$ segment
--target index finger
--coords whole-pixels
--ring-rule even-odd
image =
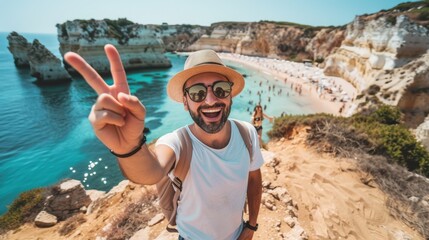
[[[97,72],[79,55],[73,52],[67,52],[64,56],[64,58],[67,62],[69,64],[76,70],[81,74],[86,81],[97,93],[99,95],[103,93],[109,93],[109,87]]]

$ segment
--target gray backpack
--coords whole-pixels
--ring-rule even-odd
[[[161,179],[156,185],[159,199],[159,204],[165,216],[168,220],[168,225],[175,226],[176,224],[176,217],[178,202],[182,188],[182,184],[185,179],[190,167],[192,156],[192,142],[188,133],[185,127],[178,130],[178,135],[181,143],[179,160],[175,164],[168,174]],[[238,128],[238,129],[249,152],[250,160],[251,162],[253,158],[252,143],[250,135],[246,126],[239,121],[233,120]],[[176,230],[167,226],[167,230],[172,231]]]

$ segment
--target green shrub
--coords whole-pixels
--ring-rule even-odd
[[[9,230],[16,229],[22,224],[28,221],[37,214],[39,209],[41,209],[41,204],[44,199],[44,194],[45,190],[41,188],[37,188],[39,189],[34,189],[21,193],[13,202],[10,206],[7,213],[0,217],[0,234]]]
[[[417,17],[417,20],[424,21],[429,20],[429,12],[427,11],[423,11],[422,13],[421,11]]]
[[[387,15],[386,22],[387,22],[392,25],[394,25],[392,26],[396,25],[396,16],[389,15],[388,17]]]
[[[427,151],[419,144],[411,133],[405,127],[398,125],[382,125],[378,132],[379,136],[374,136],[379,139],[380,144],[378,147],[381,152],[385,152],[392,159],[397,163],[405,167],[411,171],[419,170],[419,163],[424,160],[429,158]]]
[[[116,20],[117,24],[118,25],[122,27],[130,25],[133,25],[134,23],[126,18],[118,18],[117,22]]]
[[[420,4],[420,2],[406,2],[404,3],[398,4],[397,6],[391,9],[392,10],[397,9],[402,12],[405,11],[406,11],[412,8],[418,7]]]
[[[372,115],[373,120],[374,120],[380,123],[390,125],[396,124],[400,124],[401,120],[401,113],[397,107],[390,106],[386,105],[383,105],[377,109]]]

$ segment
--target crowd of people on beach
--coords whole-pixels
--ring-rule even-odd
[[[222,53],[220,56],[233,60],[247,64],[259,69],[266,74],[275,76],[276,79],[284,84],[289,84],[291,90],[300,96],[304,95],[315,94],[320,100],[329,102],[340,103],[336,105],[337,107],[335,114],[341,115],[346,114],[346,108],[350,107],[349,103],[355,98],[355,88],[349,86],[345,86],[346,81],[338,78],[325,76],[322,69],[301,63],[284,60],[247,56],[238,54]],[[266,110],[266,104],[269,104],[271,100],[270,96],[282,95],[283,91],[279,86],[277,89],[274,83],[260,81],[258,86],[262,89],[254,90],[259,97],[259,103],[264,102],[264,110]],[[262,94],[266,91],[269,93],[266,99],[262,99]],[[249,105],[255,105],[254,101],[249,101]],[[249,89],[247,93],[252,94],[252,90]],[[291,92],[285,91],[288,97]],[[251,109],[249,106],[248,110],[250,113]]]

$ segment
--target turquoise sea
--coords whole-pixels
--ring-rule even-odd
[[[65,177],[81,180],[87,189],[109,190],[123,179],[115,159],[94,135],[87,119],[89,111],[97,96],[82,78],[75,78],[70,83],[56,86],[39,86],[33,83],[35,79],[31,77],[28,70],[17,69],[13,62],[13,58],[7,47],[7,33],[0,33],[0,192],[0,214],[6,213],[7,207],[21,192],[34,188],[52,185]],[[182,105],[169,100],[166,94],[166,84],[171,76],[183,68],[185,57],[173,54],[168,54],[173,64],[172,68],[134,71],[127,74],[132,94],[138,96],[147,109],[146,125],[151,131],[147,138],[149,142],[192,121]],[[290,114],[312,113],[316,110],[308,108],[309,104],[303,97],[296,101],[296,94],[280,81],[274,81],[271,76],[231,63],[227,64],[246,75],[246,86],[242,94],[233,99],[232,118],[249,121],[251,111],[259,98],[256,92],[262,90],[262,105],[266,105],[265,114],[277,116],[284,112]],[[36,38],[60,59],[59,44],[55,35],[20,33],[31,43]],[[265,120],[264,127],[265,134],[270,128],[271,123]],[[275,84],[276,94],[267,90]],[[268,137],[264,135],[263,140],[267,141]],[[112,79],[106,79],[110,84]]]

